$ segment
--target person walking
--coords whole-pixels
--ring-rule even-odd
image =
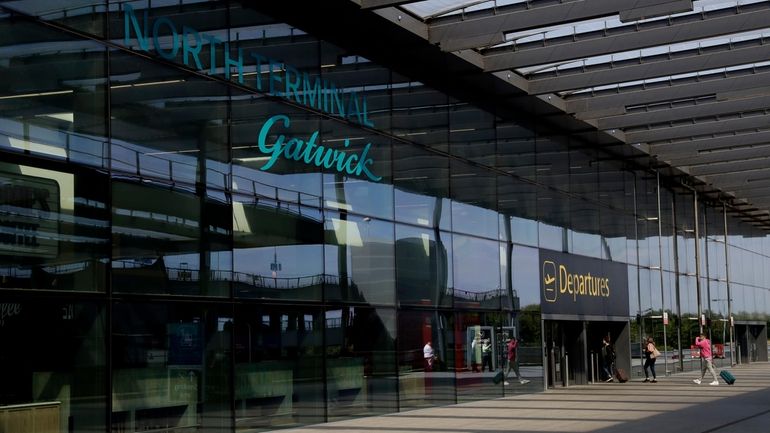
[[[603,336],[601,352],[602,360],[602,367],[606,376],[605,382],[613,382],[613,366],[615,358],[614,350],[610,341],[609,335]]]
[[[490,339],[483,339],[482,346],[482,363],[481,370],[483,373],[485,369],[488,365],[489,372],[493,372],[492,349],[492,345]]]
[[[717,376],[713,363],[711,345],[710,340],[706,337],[705,333],[701,332],[700,336],[695,338],[695,345],[699,348],[700,356],[703,361],[702,368],[701,377],[693,380],[696,384],[701,384],[702,380],[705,376],[707,369],[713,377],[713,381],[708,385],[718,386],[719,382]]]
[[[518,381],[523,385],[529,383],[530,381],[522,378],[519,369],[517,355],[518,341],[515,337],[511,337],[507,342],[506,346],[507,352],[507,369],[506,369],[504,385],[509,385],[507,378],[512,370],[515,374]]]
[[[434,349],[433,349],[431,341],[428,341],[425,345],[423,349],[424,360],[425,362],[424,367],[424,371],[428,372],[433,371],[434,367],[434,363],[436,358]]]
[[[644,351],[645,360],[644,367],[645,378],[643,382],[648,382],[655,383],[657,382],[656,378],[655,365],[656,360],[660,353],[657,349],[651,336],[646,339]],[[649,379],[648,368],[652,375],[652,380]]]

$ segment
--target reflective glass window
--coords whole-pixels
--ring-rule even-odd
[[[225,431],[232,428],[230,413],[233,323],[233,314],[230,308],[179,303],[134,303],[116,302],[112,310],[112,431],[135,431],[166,430],[177,432],[191,429]]]
[[[324,226],[326,243],[324,252],[326,281],[325,288],[325,300],[330,301],[362,302],[376,305],[393,305],[395,301],[395,267],[394,228],[393,224],[368,217],[360,217],[348,214],[327,211]]]
[[[467,164],[451,160],[450,188],[452,201],[452,226],[454,231],[486,237],[492,239],[499,239],[499,216],[496,210],[497,197],[496,184],[496,176],[488,171]]]
[[[427,227],[437,227],[446,230],[451,229],[451,214],[449,198],[449,160],[444,156],[430,152],[414,145],[399,142],[395,142],[393,148],[393,183],[395,187],[394,200],[396,220]]]
[[[234,370],[235,414],[237,430],[256,431],[272,430],[288,424],[293,425],[314,424],[324,422],[325,399],[324,394],[324,323],[326,319],[324,312],[318,308],[291,306],[242,305],[237,309],[234,327]]]
[[[322,125],[321,144],[330,152],[335,152],[337,163],[324,170],[323,181],[324,204],[327,208],[352,212],[393,220],[393,191],[391,171],[391,143],[387,137],[334,120],[323,120]]]
[[[396,317],[394,309],[375,309],[367,307],[328,308],[325,313],[326,373],[326,382],[328,414],[328,422],[351,417],[393,412],[397,411],[397,377],[395,359]]]
[[[28,431],[23,426],[31,426],[33,420],[38,431],[64,432],[73,431],[93,433],[105,431],[107,363],[104,332],[106,328],[104,307],[96,303],[68,300],[17,298],[2,296],[0,300],[2,315],[0,322],[0,339],[8,350],[3,350],[0,356],[0,413],[9,431]]]
[[[235,296],[282,299],[321,300],[323,284],[329,280],[324,273],[323,258],[323,220],[321,211],[317,207],[304,206],[292,200],[292,196],[287,196],[287,200],[280,200],[280,190],[277,198],[268,198],[258,195],[237,193],[233,195],[233,280]]]
[[[206,287],[200,284],[201,272],[201,199],[191,191],[175,188],[159,183],[113,180],[112,185],[113,200],[112,205],[112,287],[115,292],[156,293],[183,295],[209,295],[201,290]]]
[[[396,225],[396,281],[398,301],[400,305],[451,306],[451,288],[453,288],[451,234],[435,230],[404,225]]]
[[[46,168],[31,165],[0,162],[0,276],[0,288],[81,291],[105,291],[107,260],[109,256],[108,195],[108,181],[105,175],[78,170],[72,172],[73,166],[65,170],[57,165]]]
[[[454,372],[459,369],[464,369],[465,353],[455,344],[458,343],[453,313],[430,310],[411,310],[405,309],[398,312],[398,337],[399,409],[403,411],[423,407],[448,405],[456,403],[456,376]]]
[[[449,132],[448,97],[444,94],[434,90],[423,84],[394,73],[392,77],[392,134],[406,141],[430,147],[444,152],[448,151]]]
[[[0,71],[0,149],[18,153],[25,153],[53,159],[106,168],[108,151],[106,140],[105,47],[91,41],[78,40],[67,34],[24,20],[12,20],[7,16],[0,15],[0,64],[6,65]]]
[[[501,305],[501,299],[502,293],[500,276],[501,272],[501,261],[506,259],[505,247],[497,242],[474,237],[459,235],[454,235],[452,243],[453,249],[454,281],[454,306],[459,307],[491,309],[499,309]]]

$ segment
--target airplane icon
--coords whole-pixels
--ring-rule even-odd
[[[545,278],[545,284],[548,285],[553,284],[555,281],[555,277],[548,275],[546,275]]]
[[[543,299],[547,302],[556,302],[558,294],[556,279],[556,267],[554,261],[547,260],[543,262],[542,272],[543,278]]]

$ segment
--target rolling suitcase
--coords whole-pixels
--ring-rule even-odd
[[[618,382],[623,383],[627,382],[629,378],[627,373],[626,373],[624,369],[618,368],[617,368],[615,372],[615,376],[618,381]]]
[[[503,381],[504,377],[504,374],[502,370],[501,370],[497,372],[493,378],[493,380],[494,384],[498,384]]]
[[[735,377],[728,371],[723,369],[720,373],[720,377],[729,385],[733,385],[735,381]]]

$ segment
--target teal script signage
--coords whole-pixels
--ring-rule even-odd
[[[124,4],[124,44],[130,47],[132,29],[139,49],[149,53],[151,45],[161,58],[171,61],[178,61],[180,57],[184,65],[211,75],[222,74],[230,81],[233,70],[237,71],[238,83],[249,85],[259,90],[320,111],[350,120],[372,128],[375,124],[368,118],[368,104],[365,96],[357,94],[356,90],[339,88],[332,82],[299,71],[290,65],[254,52],[245,52],[240,47],[233,54],[229,42],[221,40],[214,35],[200,32],[188,26],[179,27],[167,17],[160,17],[151,22],[145,8],[141,24],[131,4]],[[305,140],[280,134],[275,142],[268,143],[268,135],[277,123],[282,123],[286,129],[292,122],[287,115],[275,115],[266,121],[259,132],[258,149],[270,158],[260,169],[265,171],[273,167],[279,158],[310,164],[349,175],[364,176],[374,182],[382,179],[371,172],[372,159],[368,155],[372,143],[367,143],[359,154],[328,148],[317,143],[319,131],[315,131]],[[257,73],[247,77],[244,71],[246,66],[253,67]],[[202,66],[201,58],[208,61],[210,66],[207,70]],[[207,45],[209,53],[208,58],[201,53]],[[344,148],[350,147],[350,139],[344,139]]]
[[[373,181],[378,181],[382,178],[372,173],[369,168],[373,163],[373,159],[367,157],[372,143],[366,144],[360,154],[327,148],[316,143],[319,134],[318,130],[314,131],[307,140],[291,137],[279,134],[275,142],[269,144],[267,138],[275,124],[281,122],[285,128],[290,128],[291,119],[285,115],[274,115],[266,121],[259,132],[258,141],[258,147],[261,152],[270,156],[269,160],[259,169],[264,170],[269,170],[281,156],[286,159],[305,163],[328,169],[333,169],[340,173],[359,176],[363,175]],[[344,148],[350,147],[349,139],[344,139]]]

